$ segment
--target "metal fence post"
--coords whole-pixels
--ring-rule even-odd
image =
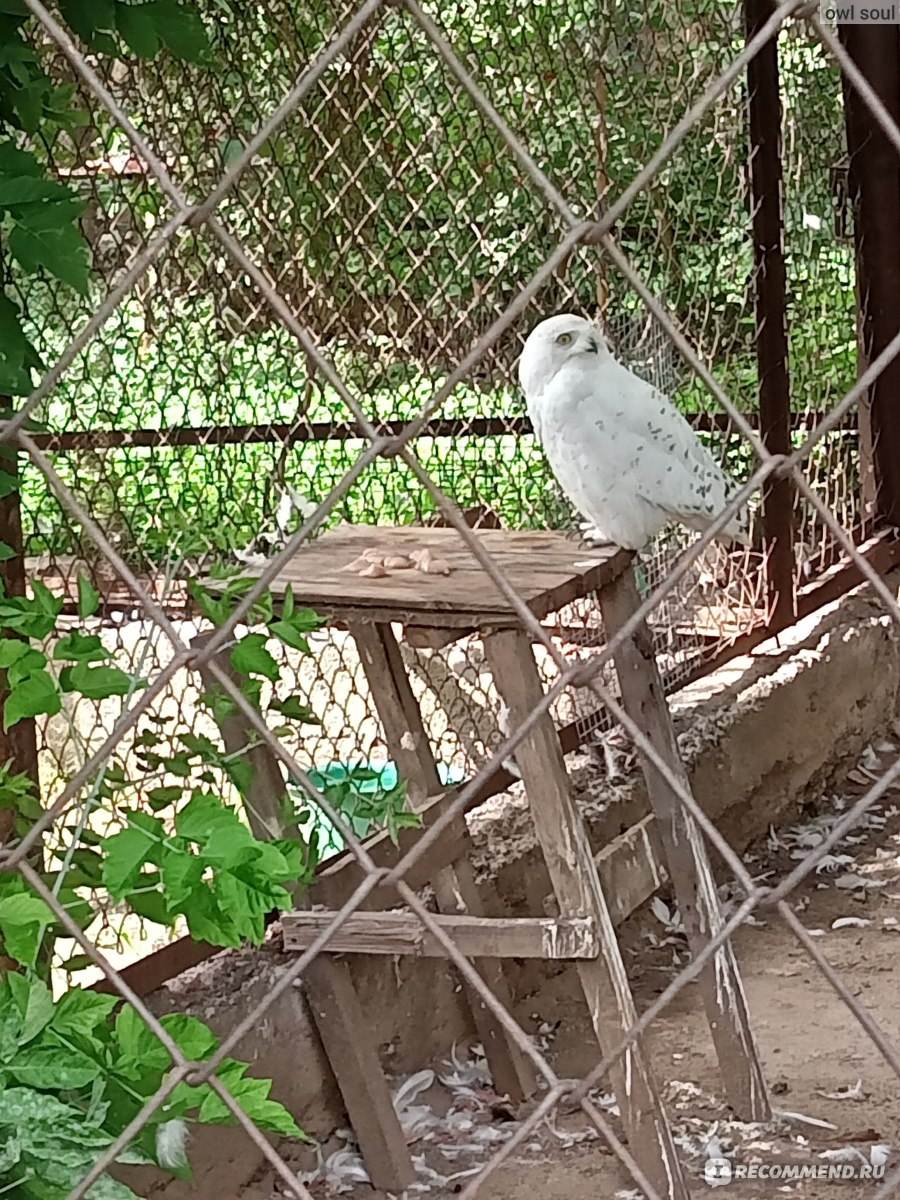
[[[858,280],[861,370],[885,349],[900,329],[900,311],[896,305],[900,290],[900,158],[868,106],[844,77],[845,108]],[[875,517],[900,526],[900,358],[896,356],[869,388],[866,405],[871,426],[871,447],[875,478]],[[839,31],[842,43],[896,123],[900,126],[900,25],[842,25]],[[866,474],[863,461],[860,474]]]
[[[761,438],[772,454],[791,453],[791,407],[789,375],[782,189],[781,110],[777,39],[770,39],[749,62],[747,69],[751,217],[755,264],[756,344]],[[794,488],[789,477],[768,479],[763,490],[763,521],[770,623],[789,624],[796,615],[794,556]],[[745,24],[747,41],[751,40],[774,12],[773,0],[745,0]]]

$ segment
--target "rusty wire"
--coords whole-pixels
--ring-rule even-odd
[[[802,475],[800,467],[818,441],[838,424],[900,348],[900,335],[788,459],[770,453],[609,234],[614,224],[701,118],[738,79],[750,59],[801,5],[795,0],[781,2],[763,28],[671,130],[655,154],[599,221],[580,221],[521,140],[492,105],[481,86],[416,0],[402,0],[405,8],[550,205],[555,208],[569,229],[526,285],[398,436],[385,439],[319,344],[280,296],[277,284],[213,214],[264,142],[290,115],[332,62],[337,61],[358,33],[381,9],[383,0],[368,0],[300,77],[298,84],[204,198],[192,204],[66,33],[38,0],[25,1],[97,100],[114,119],[152,171],[175,211],[0,433],[29,454],[63,504],[128,587],[141,609],[169,639],[175,655],[18,845],[2,853],[0,869],[17,871],[94,961],[124,1001],[132,1005],[172,1056],[173,1069],[162,1086],[71,1195],[79,1200],[181,1081],[209,1083],[294,1194],[308,1200],[309,1194],[215,1075],[223,1060],[284,990],[293,984],[377,884],[388,883],[434,937],[465,980],[549,1084],[547,1096],[462,1194],[474,1199],[486,1177],[570,1094],[649,1200],[658,1195],[587,1092],[635,1044],[649,1025],[714,957],[753,910],[770,907],[778,914],[900,1078],[900,1056],[887,1036],[859,1004],[785,902],[788,895],[900,775],[900,763],[889,770],[837,823],[829,835],[775,888],[760,887],[681,781],[598,677],[601,668],[660,603],[729,518],[771,475],[787,472],[899,623],[900,605]],[[459,381],[494,346],[575,246],[594,246],[615,264],[754,450],[760,466],[720,516],[588,666],[569,666],[465,521],[457,505],[435,485],[409,445]],[[342,399],[370,445],[266,567],[255,585],[202,651],[186,645],[168,617],[22,426],[52,391],[67,369],[184,225],[209,228]],[[547,650],[559,668],[559,678],[429,830],[392,870],[377,868],[362,843],[213,658],[285,564],[373,460],[392,456],[402,458],[461,536],[490,579],[512,604],[525,630]],[[746,894],[741,906],[710,937],[705,947],[579,1083],[562,1080],[403,878],[411,867],[549,710],[553,700],[572,684],[590,685],[724,859]],[[178,669],[202,665],[214,674],[256,734],[340,829],[364,874],[363,882],[259,1005],[247,1013],[206,1063],[189,1063],[157,1019],[64,910],[25,858],[43,832],[76,800],[87,781]],[[900,132],[834,37],[814,16],[810,24],[899,150]]]

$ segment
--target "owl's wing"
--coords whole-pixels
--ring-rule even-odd
[[[641,446],[635,476],[638,494],[670,517],[701,528],[717,515],[737,489],[737,485],[722,469],[683,416],[662,393],[624,368],[619,367],[628,380],[620,376],[627,426]]]

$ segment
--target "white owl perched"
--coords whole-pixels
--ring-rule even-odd
[[[534,431],[561,486],[573,505],[595,525],[603,540],[630,550],[639,550],[672,520],[699,531],[704,531],[738,489],[737,483],[725,474],[682,415],[664,395],[616,361],[596,325],[574,314],[561,314],[540,322],[527,339],[519,364],[519,378]],[[746,508],[726,526],[718,538],[748,544]]]

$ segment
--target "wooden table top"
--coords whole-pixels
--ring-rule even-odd
[[[343,526],[302,547],[270,586],[277,599],[290,584],[297,601],[341,622],[397,622],[420,629],[508,628],[521,624],[510,601],[502,594],[454,528],[410,526],[393,527]],[[505,574],[506,579],[536,617],[541,618],[615,580],[630,562],[631,554],[614,548],[585,548],[561,533],[483,529],[472,533]],[[448,575],[428,574],[416,569],[393,569],[384,577],[366,577],[344,569],[367,550],[377,550],[389,555],[405,555],[425,548],[452,568]]]

